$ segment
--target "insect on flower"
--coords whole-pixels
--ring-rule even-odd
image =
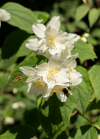
[[[66,95],[68,98],[70,94],[70,92],[67,88],[63,88],[62,90],[65,96]]]
[[[73,91],[78,89],[76,88],[70,89],[66,88],[62,88],[62,92],[64,93],[64,96],[65,94],[68,98],[71,93],[72,96],[72,93],[70,91],[74,90]]]

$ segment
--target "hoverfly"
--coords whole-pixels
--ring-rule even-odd
[[[12,83],[20,80],[23,78],[23,74],[16,76],[12,81]]]
[[[23,80],[23,76],[25,75],[21,74],[17,76],[12,80],[10,85],[13,86],[21,86],[21,84],[19,83],[17,84],[18,81],[22,81],[25,85],[26,84]]]

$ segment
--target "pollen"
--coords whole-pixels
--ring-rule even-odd
[[[55,87],[54,86],[54,89],[52,89],[51,93],[52,95],[54,91],[56,94],[60,93],[64,93],[62,92],[62,88],[59,88],[59,86]]]
[[[49,72],[45,74],[49,77],[47,78],[53,80],[58,77],[57,72],[58,74],[59,70],[55,68],[51,68],[47,71]]]
[[[44,88],[45,84],[42,80],[37,80],[33,83],[33,87],[34,86],[41,89],[42,90]]]
[[[51,45],[49,46],[54,47],[54,44],[56,44],[60,41],[57,40],[57,37],[53,36],[54,37],[50,37],[49,40],[49,44],[47,45]]]

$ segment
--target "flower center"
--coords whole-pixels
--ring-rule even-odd
[[[61,89],[58,85],[56,88],[55,86],[53,90],[52,88],[51,94],[53,95],[54,91],[57,95],[59,93],[57,92],[62,93],[63,93],[62,88]]]
[[[36,80],[33,84],[33,86],[40,88],[42,90],[44,88],[45,84],[42,80]]]
[[[51,68],[47,71],[49,72],[45,74],[48,75],[48,79],[51,80],[53,80],[58,77],[57,72],[58,74],[59,70],[55,68]]]
[[[58,43],[59,41],[58,42],[57,37],[53,36],[54,37],[50,37],[49,40],[49,44],[47,44],[51,46],[52,47],[56,47],[54,45]]]

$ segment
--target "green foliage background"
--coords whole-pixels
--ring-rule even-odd
[[[40,139],[50,139],[48,138],[57,139],[86,139],[84,138],[93,139],[98,139],[98,135],[100,134],[100,84],[100,24],[99,20],[100,12],[100,5],[98,1],[92,0],[87,0],[88,5],[84,5],[83,1],[77,0],[37,0],[21,0],[9,1],[5,0],[0,2],[0,6],[11,14],[12,18],[7,22],[2,22],[0,30],[0,132],[1,134],[0,139],[23,139],[29,139],[36,135]],[[31,51],[25,47],[25,44],[28,39],[37,37],[32,33],[32,24],[37,22],[38,19],[43,19],[43,23],[47,23],[49,19],[55,16],[60,16],[61,24],[61,29],[69,33],[74,33],[79,34],[81,38],[75,43],[75,47],[72,51],[72,54],[78,53],[77,65],[76,70],[80,72],[83,76],[82,83],[75,87],[71,87],[72,96],[69,96],[65,104],[61,103],[54,94],[46,103],[41,96],[37,97],[34,95],[31,96],[27,94],[27,85],[25,84],[26,76],[23,77],[23,81],[19,81],[14,83],[11,82],[16,76],[21,75],[21,71],[19,71],[19,66],[28,66],[33,67],[40,64],[48,61],[45,57],[36,55],[36,52]],[[25,104],[25,108],[20,107],[17,109],[12,109],[12,103],[21,101]],[[7,116],[13,117],[15,121],[13,125],[6,125],[4,121]],[[85,37],[87,42],[82,41],[82,37]],[[90,33],[86,38],[84,33]]]

